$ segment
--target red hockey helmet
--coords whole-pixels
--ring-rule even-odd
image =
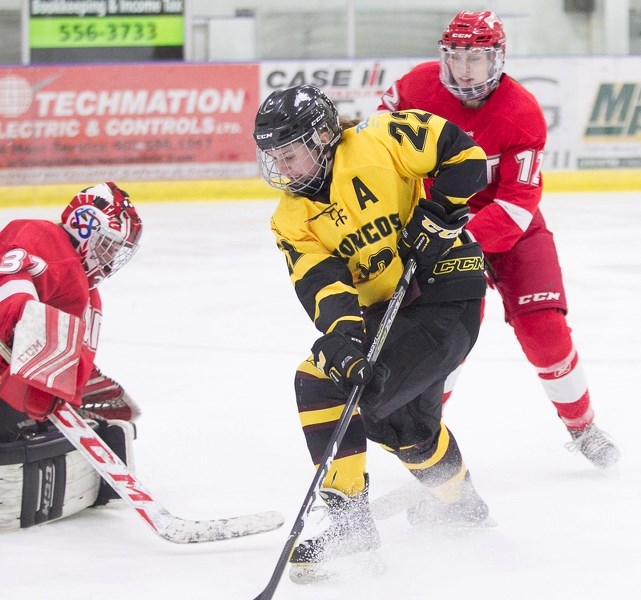
[[[498,86],[503,70],[506,48],[506,38],[502,22],[494,13],[489,11],[479,12],[462,11],[455,16],[445,30],[439,43],[440,55],[440,78],[442,83],[453,95],[462,100],[483,100]]]
[[[112,275],[129,261],[137,250],[142,231],[142,223],[127,194],[111,182],[105,182],[83,190],[76,195],[62,213],[62,226],[70,236],[79,255],[88,279],[90,288],[94,288],[104,279]]]

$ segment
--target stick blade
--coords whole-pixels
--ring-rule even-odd
[[[181,544],[211,542],[249,536],[276,530],[284,524],[284,517],[277,510],[264,512],[221,519],[207,520],[188,520],[177,517],[173,517],[165,528],[157,532],[161,537],[172,542]]]

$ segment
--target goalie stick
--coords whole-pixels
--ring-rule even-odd
[[[347,429],[352,416],[358,405],[365,386],[355,385],[351,392],[321,459],[315,475],[304,499],[303,503],[277,562],[275,569],[266,587],[254,600],[269,600],[273,597],[290,557],[303,530],[306,519],[312,508],[322,481],[328,472]],[[368,362],[373,365],[377,360],[387,336],[399,309],[417,265],[415,258],[411,257],[407,261],[404,271],[390,300],[367,355]]]
[[[274,530],[283,525],[284,519],[280,513],[273,511],[212,520],[191,520],[178,517],[172,514],[157,501],[142,483],[68,403],[62,402],[54,410],[48,418],[98,473],[145,521],[161,538],[176,543],[197,543],[217,541],[257,534]],[[10,364],[12,351],[0,340],[0,353],[3,359]]]

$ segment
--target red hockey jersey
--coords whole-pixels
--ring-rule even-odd
[[[497,88],[481,108],[467,108],[443,86],[439,78],[439,63],[435,61],[421,64],[395,82],[383,96],[378,109],[386,111],[405,110],[416,108],[439,115],[461,127],[487,154],[488,186],[468,201],[473,217],[467,227],[486,253],[504,252],[510,250],[530,224],[533,215],[538,209],[542,193],[541,167],[547,132],[544,116],[536,98],[518,83],[504,74]],[[429,191],[429,180],[426,185]]]
[[[101,301],[97,289],[89,290],[88,282],[79,256],[72,245],[69,236],[59,225],[43,220],[16,220],[9,223],[0,233],[0,337],[8,346],[12,346],[14,329],[22,314],[26,301],[36,300],[83,319],[86,329],[78,372],[78,395],[73,403],[80,406],[80,394],[91,373],[97,345],[101,319]],[[22,412],[29,406],[41,406],[46,414],[46,403],[53,400],[30,386],[11,384],[12,378],[8,377],[8,366],[3,360],[0,364],[0,397],[14,408]]]

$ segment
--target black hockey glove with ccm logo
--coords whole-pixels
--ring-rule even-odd
[[[401,232],[401,236],[398,246],[400,258],[405,262],[411,253],[415,256],[418,264],[423,267],[432,267],[451,248],[468,221],[469,207],[465,205],[461,206],[447,202],[448,207],[435,200],[420,199],[412,215]]]
[[[367,385],[367,393],[376,396],[383,392],[385,382],[389,376],[389,369],[378,362],[373,369],[369,363],[363,349],[363,344],[364,333],[356,325],[349,328],[342,327],[342,331],[337,329],[319,338],[312,347],[313,358],[316,366],[337,385],[342,392],[349,396],[353,385]]]

